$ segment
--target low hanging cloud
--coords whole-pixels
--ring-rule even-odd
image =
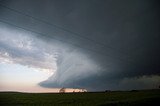
[[[73,50],[71,54],[70,52],[68,53],[66,52],[65,54],[61,55],[62,57],[57,59],[58,64],[57,65],[58,67],[56,73],[52,76],[46,81],[40,83],[40,85],[44,86],[53,87],[84,87],[82,86],[81,86],[77,83],[78,81],[89,77],[89,76],[96,75],[98,74],[100,70],[99,66],[86,56],[80,53],[80,51],[76,50],[74,52]],[[87,80],[86,81],[87,83]]]
[[[38,38],[32,33],[13,28],[10,28],[5,25],[1,26],[0,27],[0,36],[4,39],[0,39],[0,61],[4,63],[19,64],[27,66],[31,68],[35,68],[39,70],[40,71],[44,71],[50,73],[52,76],[45,81],[38,84],[44,87],[47,87],[46,84],[50,83],[50,87],[54,87],[57,88],[65,86],[66,87],[73,87],[73,83],[82,79],[89,77],[89,76],[97,74],[99,70],[99,66],[87,55],[84,55],[82,51],[78,49],[72,47],[68,47],[62,43],[58,42],[59,41],[52,40],[52,42],[48,42],[44,40]],[[75,87],[79,86],[75,84]]]
[[[144,75],[145,76],[137,77],[129,78],[125,78],[120,81],[118,85],[118,89],[120,89],[125,90],[123,89],[127,90],[140,89],[157,89],[159,87],[160,81],[160,76],[156,75],[152,75],[148,76]]]
[[[32,68],[36,68],[40,70],[45,71],[49,73],[53,73],[57,68],[56,59],[56,50],[50,50],[50,52],[45,49],[44,47],[48,45],[44,43],[37,38],[32,36],[34,35],[33,34],[28,32],[17,30],[16,30],[12,28],[8,28],[4,25],[5,26],[0,26],[0,58],[1,62],[6,62],[14,64],[19,64],[27,66]],[[52,52],[54,53],[51,53]]]
[[[46,80],[39,83],[40,86],[50,88],[58,88],[62,87],[75,88],[85,88],[89,90],[102,90],[107,89],[118,90],[123,89],[121,90],[139,89],[152,88],[156,88],[160,81],[160,76],[156,75],[148,74],[140,76],[138,72],[134,75],[128,75],[129,71],[121,71],[123,65],[117,64],[117,68],[110,60],[110,62],[106,61],[106,58],[94,54],[81,51],[81,49],[74,48],[54,40],[51,40],[51,42],[46,42],[48,41],[37,37],[32,33],[12,28],[6,27],[6,25],[2,25],[4,26],[0,26],[0,37],[1,35],[0,44],[0,58],[1,62],[5,62],[13,64],[19,64],[27,66],[33,68],[35,68],[41,71],[46,71],[52,75]],[[117,70],[118,66],[120,68]],[[130,68],[130,72],[132,72],[131,70]]]

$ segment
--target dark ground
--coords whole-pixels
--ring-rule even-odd
[[[77,93],[28,93],[8,92],[1,92],[0,95],[0,106],[60,106],[58,105],[63,106],[63,105],[70,106],[113,106],[141,106],[145,105],[150,106],[160,106],[160,90],[142,90],[136,91],[138,90],[134,90],[132,91],[123,91],[101,92],[97,92]]]

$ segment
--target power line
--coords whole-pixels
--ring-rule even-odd
[[[57,28],[66,32],[71,33],[71,36],[74,36],[75,38],[75,36],[80,38],[85,39],[92,42],[102,46],[103,47],[108,48],[114,50],[116,50],[118,52],[119,52],[124,55],[124,54],[127,55],[129,55],[127,53],[123,51],[123,52],[120,50],[119,49],[117,50],[117,48],[114,48],[103,43],[99,42],[95,41],[97,40],[90,39],[87,37],[83,36],[80,34],[72,31],[63,27],[57,25],[49,22],[43,19],[38,18],[31,15],[25,13],[17,10],[9,7],[1,3],[0,4],[1,6],[12,11],[22,15],[33,19],[46,24],[52,27]]]
[[[89,50],[93,52],[100,53],[98,52],[97,52],[92,49],[87,48],[83,47],[80,46],[74,43],[68,42],[67,41],[58,39],[53,36],[50,36],[50,35],[39,32],[26,28],[19,26],[4,20],[5,19],[0,19],[0,22],[13,26],[18,27],[16,28],[22,29],[26,31],[34,33],[39,35],[43,37],[48,36],[46,37],[50,37],[50,38],[64,43],[69,44],[73,46],[74,46],[84,49]],[[101,54],[102,54],[102,53],[101,52]],[[103,55],[104,55],[104,54],[103,53]]]
[[[89,48],[84,47],[86,46],[80,47],[82,46],[73,43],[58,39],[54,37],[44,33],[39,32],[26,28],[16,25],[7,21],[3,19],[0,19],[0,22],[10,25],[16,27],[20,29],[24,29],[23,30],[31,32],[39,35],[43,37],[45,37],[46,36],[52,38],[50,39],[54,39],[61,42],[72,45],[72,46],[76,46],[76,47],[90,51],[100,55],[107,56],[107,57],[111,55],[107,55],[106,53],[100,52],[97,51]],[[114,58],[124,62],[124,60],[124,59],[119,58],[115,57],[112,58]],[[132,64],[134,64],[134,62],[126,60],[125,61],[126,62]]]

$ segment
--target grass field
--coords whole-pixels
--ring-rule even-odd
[[[26,93],[6,92],[1,92],[0,95],[0,106],[65,106],[63,105],[70,106],[136,106],[141,106],[145,105],[150,106],[160,106],[160,90],[143,90],[139,91],[117,91],[109,92],[81,93]]]

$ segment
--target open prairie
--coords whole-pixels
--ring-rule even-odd
[[[43,105],[50,106],[64,106],[62,105],[71,106],[106,106],[104,105],[111,106],[124,106],[145,105],[153,105],[151,106],[158,105],[156,106],[160,105],[160,90],[140,90],[138,91],[134,90],[132,91],[120,91],[100,92],[96,92],[76,93],[28,93],[8,92],[1,92],[0,95],[0,106],[45,106]]]

